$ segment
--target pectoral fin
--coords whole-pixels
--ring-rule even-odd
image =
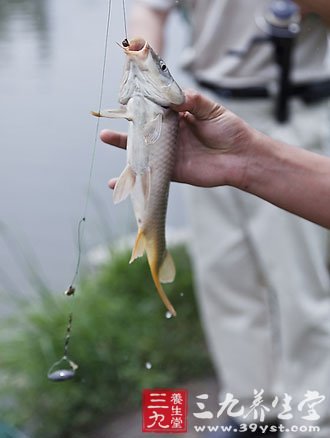
[[[113,194],[113,199],[115,204],[116,204],[122,201],[127,198],[127,197],[132,191],[134,187],[136,179],[136,175],[135,173],[129,165],[126,166],[126,167],[119,177],[116,184]]]
[[[98,112],[96,112],[92,111],[91,114],[96,117],[101,117],[110,118],[121,119],[123,118],[132,121],[132,117],[128,112],[126,107],[121,107],[123,108],[115,109],[102,110]]]
[[[158,114],[156,117],[145,125],[143,135],[144,133],[144,139],[146,144],[150,145],[156,143],[160,136],[162,127],[162,115]]]
[[[167,251],[163,262],[160,268],[159,275],[159,279],[161,283],[169,283],[173,282],[175,277],[176,271],[173,259],[170,253]]]

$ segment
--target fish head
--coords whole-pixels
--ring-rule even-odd
[[[184,103],[184,95],[178,84],[176,83],[163,60],[159,57],[145,40],[141,38],[136,38],[129,41],[124,40],[122,47],[127,57],[126,67],[120,93],[120,102],[125,105],[129,99],[133,94],[138,92],[148,99],[161,106],[167,107],[173,104],[178,105]]]

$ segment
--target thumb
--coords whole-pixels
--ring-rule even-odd
[[[108,187],[113,190],[115,188],[118,178],[113,178],[109,180],[108,183]]]
[[[185,91],[185,100],[183,104],[179,105],[171,105],[172,109],[179,112],[184,112],[186,111],[194,115],[196,119],[203,120],[209,120],[217,118],[221,116],[226,110],[224,107],[209,99],[203,95],[194,90],[189,89]]]

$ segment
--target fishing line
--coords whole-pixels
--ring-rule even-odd
[[[92,183],[93,174],[95,165],[96,149],[98,139],[98,135],[100,122],[100,118],[97,118],[93,146],[92,155],[87,188],[86,199],[82,217],[79,222],[78,227],[78,255],[76,267],[74,275],[71,283],[66,293],[73,290],[72,295],[75,289],[74,284],[78,276],[81,262],[82,250],[82,245],[84,233],[84,226],[86,219],[88,208],[90,200],[90,195]],[[98,109],[100,114],[102,105],[104,86],[106,67],[107,63],[108,47],[108,43],[110,27],[112,6],[112,0],[108,0],[108,11],[107,16],[106,31],[104,51],[101,81],[99,98]]]
[[[88,180],[87,189],[83,214],[78,224],[77,236],[78,246],[78,256],[75,271],[69,287],[64,293],[68,296],[73,296],[75,292],[75,283],[79,274],[83,249],[83,243],[85,226],[89,203],[93,176],[95,164],[96,149],[98,138],[100,119],[97,118],[90,166]],[[48,372],[48,378],[53,381],[64,381],[73,378],[78,367],[67,355],[71,333],[73,316],[72,312],[70,312],[64,344],[64,353],[63,357],[52,365]],[[99,98],[98,109],[100,114],[102,104],[106,69],[108,54],[108,44],[112,11],[112,0],[108,0],[108,4],[105,39],[102,71]],[[65,368],[61,369],[58,368],[64,363]]]
[[[126,4],[125,0],[122,0],[123,15],[124,23],[125,38],[124,42],[125,40],[128,44],[128,40],[127,23],[127,19],[126,8]]]
[[[68,356],[68,348],[71,337],[72,324],[73,316],[70,312],[67,326],[65,339],[64,346],[64,352],[62,358],[58,361],[53,364],[49,370],[47,375],[50,380],[55,381],[64,381],[73,378],[78,365],[71,360]],[[66,368],[56,369],[63,363],[65,364]]]

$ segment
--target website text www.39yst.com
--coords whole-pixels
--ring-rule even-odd
[[[313,432],[315,433],[320,432],[320,427],[311,425],[300,425],[302,426],[293,425],[289,427],[282,424],[272,425],[264,425],[253,423],[248,424],[246,423],[242,423],[234,426],[232,425],[194,425],[193,427],[195,432],[234,432],[240,433],[249,431],[254,432],[258,432],[262,434],[280,432],[296,432],[309,433]]]

